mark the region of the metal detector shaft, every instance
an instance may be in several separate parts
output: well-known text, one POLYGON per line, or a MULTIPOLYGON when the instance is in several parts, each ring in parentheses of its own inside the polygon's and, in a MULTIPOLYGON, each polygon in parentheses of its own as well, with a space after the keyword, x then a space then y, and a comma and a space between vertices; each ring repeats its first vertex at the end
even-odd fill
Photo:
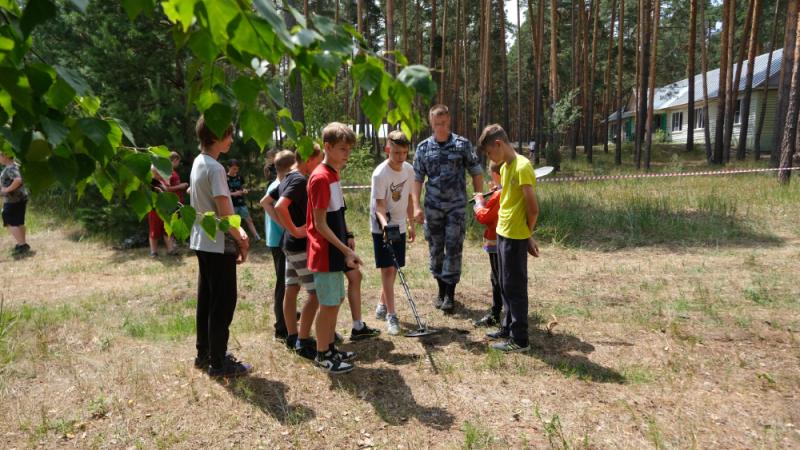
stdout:
POLYGON ((390 242, 384 240, 384 246, 390 254, 395 267, 399 275, 400 281, 410 305, 419 329, 424 329, 425 327, 420 318, 414 301, 409 289, 404 275, 390 242))

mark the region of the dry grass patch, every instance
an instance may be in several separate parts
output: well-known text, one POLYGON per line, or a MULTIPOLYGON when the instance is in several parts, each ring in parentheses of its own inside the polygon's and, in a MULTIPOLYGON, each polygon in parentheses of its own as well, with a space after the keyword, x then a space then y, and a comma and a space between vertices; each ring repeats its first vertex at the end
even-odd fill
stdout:
MULTIPOLYGON (((465 245, 463 279, 456 293, 461 306, 448 317, 430 306, 435 284, 428 274, 424 240, 410 247, 406 272, 423 318, 441 333, 422 339, 391 337, 343 345, 360 353, 355 372, 338 378, 322 374, 272 340, 272 268, 270 255, 261 247, 239 271, 240 300, 232 328, 231 351, 257 368, 250 378, 218 383, 193 368, 196 264, 193 256, 150 260, 145 250, 117 252, 98 242, 73 240, 68 232, 44 227, 31 236, 37 255, 17 262, 0 255, 6 276, 0 284, 4 301, 0 320, 0 432, 5 447, 154 448, 238 447, 254 448, 786 448, 800 446, 798 395, 800 388, 798 340, 800 309, 796 262, 800 254, 797 229, 786 209, 798 193, 770 194, 761 203, 740 199, 734 215, 759 226, 759 234, 771 236, 769 244, 743 236, 697 243, 700 235, 676 244, 645 245, 635 239, 621 248, 596 245, 597 240, 545 240, 542 259, 530 262, 531 352, 512 356, 487 351, 488 339, 469 322, 483 314, 491 302, 487 257, 472 240, 465 245), (559 323, 549 332, 545 327, 553 315, 559 323)), ((363 316, 373 326, 372 310, 380 292, 357 203, 351 211, 365 265, 363 316)), ((414 328, 412 316, 398 287, 399 314, 404 328, 414 328)), ((340 315, 338 330, 347 336, 351 319, 346 306, 340 315)), ((745 183, 718 191, 725 197, 749 184, 745 183)), ((605 194, 631 187, 608 186, 605 194)))

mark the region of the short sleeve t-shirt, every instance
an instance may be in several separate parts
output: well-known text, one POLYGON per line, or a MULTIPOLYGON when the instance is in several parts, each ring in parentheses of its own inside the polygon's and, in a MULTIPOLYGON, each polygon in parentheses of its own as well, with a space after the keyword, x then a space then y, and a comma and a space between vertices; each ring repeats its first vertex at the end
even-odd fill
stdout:
POLYGON ((382 232, 376 218, 376 200, 385 200, 387 204, 388 223, 392 225, 399 225, 402 233, 405 229, 407 214, 408 200, 414 180, 414 169, 409 163, 404 162, 399 172, 390 167, 389 161, 385 160, 375 168, 372 175, 370 207, 371 230, 373 234, 382 232))
MULTIPOLYGON (((169 185, 172 186, 176 186, 182 183, 179 175, 174 169, 169 179, 169 185)), ((178 196, 180 202, 183 203, 184 201, 184 196, 185 192, 181 191, 178 191, 174 193, 178 196)))
POLYGON ((314 272, 338 272, 347 270, 343 253, 325 239, 314 225, 312 217, 313 209, 326 209, 326 224, 342 242, 346 242, 346 236, 347 230, 345 216, 346 206, 338 172, 323 162, 311 174, 308 184, 308 213, 307 217, 308 225, 308 269, 314 272))
MULTIPOLYGON (((269 247, 281 247, 281 243, 284 229, 267 214, 265 214, 265 227, 266 245, 269 247)), ((276 179, 267 187, 266 194, 275 199, 272 193, 277 192, 280 182, 276 179)))
POLYGON ((501 168, 501 179, 502 191, 500 199, 500 208, 498 213, 497 234, 507 239, 527 239, 532 235, 528 226, 525 200, 521 186, 528 185, 535 187, 536 181, 534 169, 529 159, 518 154, 512 162, 504 164, 501 168))
MULTIPOLYGON (((244 179, 239 175, 234 176, 227 176, 227 181, 228 187, 230 192, 234 192, 242 190, 244 183, 244 179)), ((246 205, 244 196, 237 196, 232 198, 232 203, 234 207, 241 207, 246 205)))
POLYGON ((230 198, 230 193, 227 183, 227 175, 223 166, 211 156, 202 153, 194 159, 190 176, 190 203, 197 213, 197 217, 191 231, 190 240, 190 249, 214 253, 224 253, 224 233, 218 229, 213 239, 207 235, 200 225, 200 220, 205 213, 210 211, 219 216, 219 212, 216 208, 215 197, 224 196, 230 198))
MULTIPOLYGON (((306 224, 306 215, 308 199, 307 190, 307 179, 304 175, 297 171, 291 171, 279 185, 278 190, 270 192, 271 197, 277 201, 280 197, 284 197, 291 201, 288 210, 292 222, 296 227, 300 227, 306 224)), ((302 252, 306 251, 307 242, 305 238, 295 238, 289 232, 284 233, 283 249, 294 252, 302 252)))
MULTIPOLYGON (((18 167, 15 162, 9 165, 4 167, 0 173, 0 186, 5 188, 11 185, 16 178, 22 178, 18 167)), ((5 203, 16 203, 27 199, 28 194, 26 189, 23 184, 13 191, 3 195, 5 203)))

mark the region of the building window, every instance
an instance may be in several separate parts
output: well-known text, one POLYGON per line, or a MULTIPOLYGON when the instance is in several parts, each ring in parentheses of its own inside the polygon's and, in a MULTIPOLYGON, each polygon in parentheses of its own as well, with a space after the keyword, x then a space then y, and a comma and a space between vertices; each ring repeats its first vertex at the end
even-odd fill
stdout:
POLYGON ((694 128, 696 129, 700 129, 705 127, 705 125, 704 108, 696 108, 695 111, 695 124, 694 128))
POLYGON ((736 102, 734 116, 734 124, 740 124, 741 122, 741 104, 742 100, 738 99, 736 102))
POLYGON ((672 115, 672 131, 681 131, 682 129, 682 112, 673 112, 672 115))

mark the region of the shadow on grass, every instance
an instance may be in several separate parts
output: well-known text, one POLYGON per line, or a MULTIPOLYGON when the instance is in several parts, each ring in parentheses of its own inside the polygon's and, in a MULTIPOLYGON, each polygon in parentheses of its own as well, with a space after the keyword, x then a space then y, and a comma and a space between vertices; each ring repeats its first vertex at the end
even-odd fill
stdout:
POLYGON ((614 370, 591 361, 586 355, 594 351, 595 347, 591 344, 582 340, 576 336, 564 333, 550 333, 538 328, 529 328, 529 336, 531 348, 529 354, 547 364, 567 377, 575 377, 582 380, 605 383, 615 383, 622 384, 627 381, 622 374, 614 370))
POLYGON ((426 426, 439 430, 445 430, 450 429, 454 422, 454 416, 445 409, 437 407, 429 407, 418 404, 415 399, 412 391, 398 370, 386 368, 370 368, 359 366, 350 375, 342 376, 331 376, 331 389, 344 390, 354 397, 362 399, 371 403, 377 415, 386 423, 392 425, 401 425, 413 417, 426 426))
POLYGON ((255 376, 250 376, 231 380, 221 379, 217 381, 233 395, 252 404, 284 425, 297 425, 308 421, 315 417, 315 411, 301 404, 289 404, 286 398, 288 386, 284 383, 255 376))
POLYGON ((392 365, 405 365, 413 363, 419 359, 419 355, 403 353, 391 353, 395 348, 395 344, 389 340, 378 338, 346 344, 342 348, 352 349, 358 353, 358 362, 371 363, 380 360, 392 365))
MULTIPOLYGON (((537 237, 543 241, 551 241, 575 248, 588 247, 612 250, 629 247, 668 246, 725 246, 730 247, 759 245, 776 246, 782 245, 784 241, 774 234, 767 232, 755 221, 741 215, 737 210, 736 200, 711 194, 684 204, 681 199, 664 196, 649 197, 644 195, 622 198, 602 199, 599 194, 588 193, 580 189, 572 190, 560 186, 549 192, 545 190, 540 196, 540 221, 537 227, 537 237)), ((616 192, 609 189, 603 192, 612 197, 616 192)))

